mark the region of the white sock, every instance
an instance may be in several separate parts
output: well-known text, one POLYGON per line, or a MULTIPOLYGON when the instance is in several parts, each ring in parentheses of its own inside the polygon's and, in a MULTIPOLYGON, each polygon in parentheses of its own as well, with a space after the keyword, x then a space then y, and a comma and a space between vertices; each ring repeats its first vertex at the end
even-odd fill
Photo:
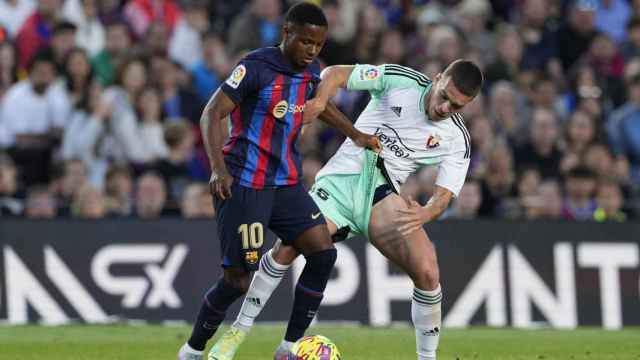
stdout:
POLYGON ((285 340, 282 340, 279 346, 279 349, 283 349, 289 351, 291 351, 292 348, 295 343, 294 342, 290 342, 285 340))
POLYGON ((436 289, 429 291, 414 288, 411 311, 412 319, 415 329, 418 360, 435 360, 441 328, 441 306, 442 296, 440 284, 436 289))
POLYGON ((199 351, 194 349, 187 343, 186 343, 181 347, 180 352, 181 353, 187 353, 197 355, 202 355, 203 353, 203 351, 199 351))
POLYGON ((269 250, 262 258, 260 262, 259 269, 255 274, 246 295, 239 314, 232 326, 247 332, 252 328, 255 319, 260 313, 273 292, 277 287, 290 265, 282 265, 277 263, 272 256, 272 250, 269 250))

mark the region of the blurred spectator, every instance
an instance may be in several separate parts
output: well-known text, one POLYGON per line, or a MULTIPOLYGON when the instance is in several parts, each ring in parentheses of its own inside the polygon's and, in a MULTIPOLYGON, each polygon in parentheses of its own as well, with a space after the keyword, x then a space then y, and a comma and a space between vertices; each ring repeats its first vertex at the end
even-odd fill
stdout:
POLYGON ((15 165, 9 156, 3 153, 0 153, 0 217, 7 216, 18 216, 22 215, 24 204, 17 196, 18 189, 17 172, 15 165))
POLYGON ((11 86, 11 85, 17 81, 17 56, 14 46, 9 42, 0 42, 0 102, 1 102, 4 94, 11 86))
POLYGON ((625 42, 621 46, 621 51, 623 56, 626 61, 628 61, 632 58, 640 55, 640 18, 636 17, 631 19, 627 24, 627 30, 628 36, 625 42))
POLYGON ((97 219, 104 218, 106 214, 106 203, 104 194, 90 185, 85 185, 76 191, 73 198, 72 209, 72 214, 74 217, 86 219, 97 219))
POLYGON ((550 0, 524 0, 521 11, 522 18, 520 21, 519 31, 522 37, 524 47, 523 54, 523 67, 529 69, 557 71, 561 70, 557 57, 557 32, 550 24, 549 20, 550 10, 550 0))
POLYGON ((209 29, 210 24, 205 1, 201 0, 191 0, 185 4, 184 15, 178 22, 169 42, 169 55, 172 60, 178 62, 183 67, 187 69, 191 68, 196 64, 202 61, 202 35, 209 29))
POLYGON ((504 141, 498 141, 489 155, 487 166, 487 171, 484 177, 482 185, 482 204, 478 213, 482 216, 501 217, 505 215, 503 212, 506 206, 505 199, 511 196, 514 192, 515 174, 513 166, 513 159, 510 148, 504 141))
POLYGON ((52 192, 44 186, 32 186, 27 192, 24 214, 26 218, 33 219, 52 219, 56 217, 58 212, 55 198, 52 192))
POLYGON ((559 135, 558 122, 555 113, 543 108, 538 108, 533 110, 530 122, 530 137, 528 141, 520 146, 516 147, 515 154, 515 161, 519 168, 532 165, 537 166, 541 170, 541 174, 544 179, 558 177, 560 173, 560 162, 562 154, 558 146, 559 135))
POLYGON ((215 212, 213 207, 212 198, 208 190, 208 186, 203 183, 192 183, 185 188, 181 202, 181 214, 183 218, 191 219, 198 218, 211 218, 215 217, 215 212))
POLYGON ((78 48, 74 48, 66 56, 62 70, 62 76, 60 81, 54 85, 64 88, 60 91, 66 94, 62 110, 66 113, 65 117, 69 118, 72 110, 76 108, 83 102, 88 101, 84 98, 89 96, 90 90, 94 77, 89 58, 85 50, 78 48))
POLYGON ((595 123, 592 117, 583 111, 579 110, 572 114, 567 124, 566 131, 566 148, 560 165, 561 171, 566 172, 580 164, 588 147, 595 141, 596 135, 595 123))
POLYGON ((142 40, 142 46, 140 50, 143 55, 148 57, 156 55, 164 57, 168 56, 168 49, 170 37, 170 30, 167 25, 161 22, 155 22, 151 24, 142 40))
POLYGON ((133 204, 133 181, 131 171, 127 166, 121 165, 114 165, 109 168, 106 175, 105 188, 106 201, 108 213, 117 216, 128 216, 132 214, 133 204))
POLYGON ((206 103, 212 95, 214 91, 219 85, 221 81, 230 71, 230 64, 224 44, 218 33, 209 32, 204 35, 203 40, 203 53, 202 60, 194 65, 191 70, 191 74, 193 78, 194 88, 198 96, 201 103, 206 103))
POLYGON ((99 0, 66 0, 63 5, 62 16, 68 21, 74 24, 77 28, 75 40, 75 44, 79 47, 85 49, 90 56, 94 56, 104 49, 105 42, 105 30, 103 25, 98 16, 98 10, 99 0))
POLYGON ((485 73, 485 87, 490 88, 497 80, 504 80, 512 82, 517 81, 517 76, 521 66, 523 51, 523 45, 519 34, 514 27, 505 25, 498 32, 496 36, 497 49, 497 59, 486 68, 485 73))
POLYGON ((371 4, 366 4, 361 9, 359 13, 357 22, 358 24, 356 34, 353 40, 354 42, 354 54, 357 62, 362 63, 372 63, 374 59, 379 37, 386 25, 384 19, 376 7, 371 4))
POLYGON ((626 35, 625 30, 625 26, 628 20, 631 16, 631 8, 627 0, 606 0, 594 1, 592 0, 596 8, 595 25, 598 30, 605 33, 617 42, 620 43, 626 35))
MULTIPOLYGON (((609 82, 621 78, 624 70, 624 60, 612 39, 605 34, 602 33, 595 35, 590 45, 587 55, 588 63, 595 69, 597 73, 609 82)), ((606 86, 611 88, 611 85, 606 86)))
POLYGON ((526 134, 523 130, 526 126, 526 119, 523 115, 523 110, 519 104, 519 94, 513 83, 506 81, 498 81, 491 87, 490 94, 490 107, 489 111, 495 123, 495 130, 497 135, 504 137, 513 145, 522 143, 526 134))
POLYGON ((467 180, 463 186, 458 196, 453 203, 449 211, 445 214, 447 219, 464 219, 469 220, 477 218, 480 207, 482 203, 482 193, 480 184, 474 180, 467 180))
POLYGON ((25 20, 15 39, 16 46, 18 51, 19 67, 22 70, 26 69, 31 62, 33 57, 38 50, 49 45, 55 23, 58 18, 58 13, 61 6, 61 0, 38 0, 37 7, 33 13, 25 20))
POLYGON ((116 73, 116 68, 125 61, 125 58, 130 49, 132 41, 126 23, 116 21, 106 25, 105 48, 92 59, 92 64, 96 74, 105 86, 111 85, 115 79, 116 73))
POLYGON ((600 178, 610 178, 615 180, 622 184, 628 184, 629 180, 629 163, 623 158, 615 159, 607 146, 601 143, 594 143, 585 150, 583 158, 583 164, 596 174, 600 178))
POLYGON ((574 0, 569 9, 568 20, 558 31, 558 55, 565 71, 571 68, 574 63, 578 59, 585 53, 596 34, 595 23, 595 8, 594 1, 590 0, 574 0))
POLYGON ((162 109, 165 115, 170 118, 185 118, 189 120, 194 124, 198 124, 203 110, 204 106, 199 100, 195 93, 188 88, 180 86, 179 81, 180 65, 164 58, 161 62, 160 68, 162 73, 160 81, 160 87, 162 102, 162 109))
POLYGON ((552 78, 544 75, 540 75, 531 83, 531 94, 530 98, 532 102, 532 107, 541 107, 555 112, 563 118, 565 117, 567 110, 559 95, 558 85, 552 78))
POLYGON ((356 29, 356 16, 357 6, 356 2, 345 0, 340 1, 336 0, 322 1, 322 7, 327 19, 329 33, 324 46, 319 56, 327 65, 346 64, 355 63, 352 45, 353 47, 352 39, 356 29))
POLYGON ((0 2, 0 26, 7 30, 10 38, 14 38, 26 20, 33 12, 36 6, 36 0, 5 0, 0 2))
POLYGON ((458 22, 459 25, 466 35, 468 44, 473 48, 479 51, 482 57, 483 63, 491 63, 494 59, 495 40, 491 33, 487 31, 486 23, 491 17, 491 3, 487 0, 462 0, 455 9, 460 18, 458 22))
POLYGON ((279 40, 280 35, 281 9, 281 2, 278 0, 252 0, 245 10, 234 19, 229 30, 228 39, 228 45, 229 51, 232 56, 237 56, 240 52, 253 50, 265 46, 274 46, 279 40))
POLYGON ((539 186, 536 195, 526 197, 523 203, 525 210, 525 218, 529 220, 561 220, 563 213, 563 202, 561 188, 557 181, 553 180, 545 180, 539 186))
POLYGON ((137 113, 140 120, 138 124, 142 142, 145 146, 146 152, 150 158, 149 162, 166 157, 168 151, 167 146, 164 140, 164 132, 162 124, 162 107, 160 95, 155 88, 147 87, 141 93, 137 100, 137 113))
POLYGON ((601 181, 597 187, 596 196, 597 209, 595 211, 593 215, 594 220, 601 222, 607 221, 620 222, 626 221, 627 216, 622 209, 624 204, 622 192, 619 185, 614 181, 601 181))
POLYGON ((186 185, 190 182, 188 162, 193 156, 194 144, 195 139, 190 124, 184 121, 175 121, 167 124, 164 131, 164 139, 168 148, 168 153, 166 157, 158 161, 154 168, 163 179, 168 188, 168 196, 169 200, 177 204, 186 185))
POLYGON ((148 172, 139 177, 136 184, 135 213, 140 219, 153 219, 162 216, 167 197, 166 187, 164 182, 160 176, 152 172, 148 172))
POLYGON ((101 100, 106 102, 112 110, 108 118, 109 130, 117 142, 110 145, 109 151, 114 160, 126 160, 136 164, 142 164, 152 162, 159 157, 156 144, 162 143, 161 137, 162 133, 159 129, 159 124, 140 121, 134 106, 145 88, 147 81, 147 70, 146 65, 142 60, 133 58, 127 61, 119 67, 115 85, 105 90, 101 100))
POLYGON ((80 159, 69 159, 58 165, 58 167, 50 186, 50 188, 56 198, 56 202, 59 210, 59 214, 66 216, 71 214, 71 205, 76 191, 88 184, 87 167, 80 159))
POLYGON ((640 78, 640 74, 634 76, 630 81, 628 85, 628 100, 623 106, 613 112, 609 118, 606 125, 608 136, 614 152, 617 158, 624 157, 628 158, 632 167, 632 176, 637 181, 640 177, 640 78))
POLYGON ((596 206, 594 198, 596 186, 596 181, 595 174, 586 167, 580 166, 569 171, 565 177, 565 187, 566 195, 564 200, 562 213, 565 220, 572 220, 583 221, 592 219, 596 206))
POLYGON ((489 155, 495 144, 496 137, 489 119, 484 116, 475 117, 471 122, 469 127, 471 138, 471 144, 473 149, 469 171, 470 176, 474 178, 482 178, 486 173, 488 165, 487 163, 489 155))
POLYGON ((51 155, 59 135, 67 120, 63 102, 65 94, 55 87, 50 87, 56 77, 56 68, 50 51, 42 50, 34 57, 31 67, 29 78, 15 84, 7 91, 0 104, 0 148, 9 148, 9 153, 20 169, 20 173, 26 185, 48 182, 49 175, 51 155))
POLYGON ((53 52, 54 58, 60 72, 62 72, 64 68, 64 63, 69 53, 75 46, 75 34, 77 29, 75 25, 67 21, 63 21, 61 22, 57 22, 54 26, 50 44, 50 46, 53 52))
POLYGON ((383 33, 380 42, 380 46, 376 61, 373 62, 376 64, 397 64, 406 65, 406 52, 404 44, 405 43, 401 32, 397 30, 390 30, 383 33))
POLYGON ((124 14, 127 20, 137 37, 142 38, 154 23, 161 23, 171 32, 181 16, 181 12, 177 3, 172 0, 129 0, 124 7, 124 14))

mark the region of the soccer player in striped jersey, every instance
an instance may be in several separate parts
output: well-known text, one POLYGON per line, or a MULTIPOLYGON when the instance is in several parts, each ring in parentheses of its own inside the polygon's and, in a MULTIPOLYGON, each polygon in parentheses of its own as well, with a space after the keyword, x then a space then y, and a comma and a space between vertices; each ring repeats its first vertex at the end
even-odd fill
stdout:
MULTIPOLYGON (((223 320, 230 305, 247 291, 251 272, 257 270, 262 251, 264 235, 267 227, 277 234, 284 244, 290 245, 305 256, 307 263, 299 280, 286 339, 295 341, 303 336, 319 306, 336 257, 336 252, 321 212, 301 183, 301 162, 296 143, 302 124, 306 101, 312 97, 319 81, 319 65, 316 58, 325 42, 327 34, 327 22, 321 8, 309 3, 298 3, 287 12, 283 29, 283 40, 279 46, 262 48, 252 52, 242 59, 229 77, 214 94, 204 110, 201 122, 203 136, 212 169, 210 185, 217 217, 217 235, 221 242, 223 276, 205 295, 190 338, 180 349, 178 355, 178 360, 200 360, 207 341, 211 338, 223 320), (223 147, 223 137, 226 132, 224 121, 230 115, 231 121, 230 135, 223 147)), ((321 112, 319 118, 337 128, 359 145, 379 149, 378 137, 360 132, 333 104, 321 112)), ((212 348, 208 359, 223 360, 233 357, 224 346, 212 348)), ((246 333, 237 331, 226 334, 227 343, 241 342, 246 333)))
MULTIPOLYGON (((470 161, 470 139, 460 111, 479 93, 483 80, 482 73, 474 63, 466 60, 456 60, 433 80, 409 68, 393 64, 379 65, 332 66, 324 70, 316 96, 308 102, 305 116, 311 117, 322 112, 338 88, 370 91, 371 100, 355 124, 360 131, 377 134, 383 148, 379 154, 357 146, 348 139, 317 175, 315 184, 310 193, 326 219, 331 233, 337 241, 356 235, 365 236, 380 252, 406 272, 414 282, 411 316, 415 329, 418 360, 435 360, 441 326, 441 307, 442 297, 436 253, 433 245, 423 228, 423 224, 436 220, 444 211, 463 186, 470 161), (434 193, 425 206, 399 196, 399 188, 410 174, 425 166, 439 166, 434 193)), ((249 331, 255 319, 284 274, 298 254, 294 248, 280 242, 262 257, 259 270, 255 275, 240 313, 231 330, 249 331)), ((277 349, 276 360, 285 359, 291 345, 285 339, 277 349)))

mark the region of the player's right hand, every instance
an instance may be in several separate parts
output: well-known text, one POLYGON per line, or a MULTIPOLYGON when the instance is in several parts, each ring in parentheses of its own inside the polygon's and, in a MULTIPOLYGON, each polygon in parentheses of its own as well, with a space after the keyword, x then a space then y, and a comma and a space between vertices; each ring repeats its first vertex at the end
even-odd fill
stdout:
POLYGON ((306 101, 304 110, 303 115, 303 123, 308 124, 317 118, 326 108, 327 102, 322 100, 318 98, 315 98, 310 100, 306 101))
POLYGON ((221 171, 213 171, 210 180, 209 185, 211 194, 216 198, 223 200, 226 200, 227 198, 231 198, 232 194, 231 191, 231 187, 233 183, 233 177, 225 170, 221 171))

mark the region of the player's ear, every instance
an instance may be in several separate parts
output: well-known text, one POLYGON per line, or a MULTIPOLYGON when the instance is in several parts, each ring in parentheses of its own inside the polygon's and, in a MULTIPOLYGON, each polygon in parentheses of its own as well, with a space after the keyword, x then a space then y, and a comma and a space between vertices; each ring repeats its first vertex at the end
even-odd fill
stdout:
POLYGON ((283 42, 285 42, 290 34, 292 30, 291 28, 291 24, 289 23, 285 23, 282 28, 282 38, 283 42))

